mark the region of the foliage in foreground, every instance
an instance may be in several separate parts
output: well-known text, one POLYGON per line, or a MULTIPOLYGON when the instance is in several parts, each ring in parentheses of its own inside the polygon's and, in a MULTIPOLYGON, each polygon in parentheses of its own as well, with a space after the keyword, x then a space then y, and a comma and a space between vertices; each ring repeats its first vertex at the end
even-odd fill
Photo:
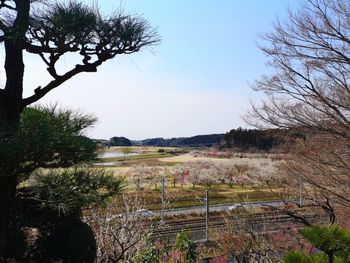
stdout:
POLYGON ((32 178, 33 180, 31 190, 36 200, 40 200, 44 205, 58 211, 59 214, 69 214, 69 212, 78 210, 86 205, 93 203, 101 203, 108 197, 121 192, 124 187, 124 180, 117 178, 103 169, 97 169, 86 167, 75 167, 73 168, 65 169, 61 170, 57 169, 46 171, 41 170, 35 173, 32 178))
POLYGON ((171 244, 160 240, 156 241, 152 241, 150 238, 146 238, 144 248, 140 250, 134 257, 133 262, 138 263, 142 263, 147 262, 151 263, 168 262, 179 262, 194 263, 198 261, 197 245, 191 240, 187 232, 179 232, 176 236, 176 240, 175 244, 171 244))
POLYGON ((127 262, 135 254, 140 243, 142 243, 143 238, 151 233, 154 223, 151 217, 147 217, 141 212, 145 207, 145 200, 143 195, 122 195, 107 204, 107 206, 99 209, 93 208, 88 211, 88 215, 83 218, 88 223, 94 234, 97 246, 97 253, 96 262, 120 262, 120 260, 127 262))
POLYGON ((304 252, 298 251, 291 252, 286 256, 284 258, 283 263, 294 263, 298 262, 303 263, 321 263, 325 262, 332 263, 332 262, 339 263, 344 263, 349 262, 350 258, 350 232, 344 229, 337 225, 330 225, 326 226, 313 226, 305 228, 300 230, 300 234, 316 248, 320 251, 313 254, 309 254, 304 252))
POLYGON ((82 163, 88 163, 95 159, 96 155, 96 144, 84 135, 87 128, 92 126, 97 121, 93 116, 70 110, 62 110, 55 106, 51 107, 37 106, 34 108, 26 108, 22 113, 18 130, 10 133, 7 129, 0 130, 0 157, 2 161, 2 168, 13 171, 19 176, 19 182, 28 179, 32 172, 40 168, 58 168, 67 167, 82 163))
POLYGON ((15 157, 17 166, 13 168, 19 174, 19 178, 26 186, 19 189, 19 197, 33 199, 40 203, 40 207, 48 207, 60 212, 67 212, 73 210, 78 210, 85 205, 95 202, 100 202, 105 198, 121 191, 123 187, 123 180, 115 177, 110 173, 101 169, 94 169, 87 166, 96 158, 96 144, 90 139, 84 136, 84 132, 96 122, 96 118, 90 115, 71 110, 60 109, 56 106, 49 107, 37 106, 38 107, 25 109, 21 116, 20 126, 17 132, 5 140, 6 137, 2 137, 0 156, 8 162, 15 157), (7 158, 3 157, 7 154, 7 158))
POLYGON ((16 190, 16 197, 17 201, 9 229, 9 238, 6 243, 6 250, 5 257, 38 262, 50 262, 50 260, 70 260, 76 262, 93 262, 96 255, 96 244, 91 228, 80 220, 79 216, 83 207, 95 203, 101 204, 110 196, 119 193, 123 190, 124 181, 101 169, 95 169, 88 166, 95 157, 96 144, 84 135, 84 131, 96 121, 94 117, 69 110, 62 110, 55 107, 45 107, 39 106, 35 108, 28 108, 23 113, 18 131, 8 136, 0 136, 0 155, 5 161, 6 165, 17 173, 20 183, 16 190), (73 240, 78 241, 73 245, 73 240))

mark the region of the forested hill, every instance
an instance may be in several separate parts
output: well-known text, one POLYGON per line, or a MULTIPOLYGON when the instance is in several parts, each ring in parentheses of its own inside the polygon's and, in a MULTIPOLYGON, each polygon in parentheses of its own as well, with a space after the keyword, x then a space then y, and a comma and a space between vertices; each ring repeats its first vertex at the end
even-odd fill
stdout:
POLYGON ((199 147, 203 146, 210 147, 216 145, 222 144, 224 141, 225 134, 212 134, 208 135, 199 135, 191 137, 184 137, 167 139, 161 138, 156 138, 148 139, 140 141, 133 141, 134 144, 138 144, 148 146, 154 146, 173 147, 177 146, 178 147, 199 147))
POLYGON ((288 130, 274 129, 262 130, 237 128, 239 129, 233 129, 225 134, 220 134, 198 135, 190 137, 167 138, 155 138, 140 140, 133 140, 123 137, 113 137, 109 140, 95 140, 106 146, 145 146, 168 147, 205 147, 220 146, 220 147, 246 151, 247 150, 259 150, 268 151, 277 147, 281 147, 287 150, 288 146, 293 142, 295 138, 299 138, 304 136, 302 130, 288 130))
POLYGON ((107 145, 114 146, 125 146, 140 145, 147 146, 170 147, 210 147, 216 145, 223 144, 224 140, 225 134, 212 134, 208 135, 199 135, 191 137, 169 138, 171 139, 159 138, 154 138, 136 141, 137 140, 130 140, 124 137, 113 137, 108 141, 107 145))

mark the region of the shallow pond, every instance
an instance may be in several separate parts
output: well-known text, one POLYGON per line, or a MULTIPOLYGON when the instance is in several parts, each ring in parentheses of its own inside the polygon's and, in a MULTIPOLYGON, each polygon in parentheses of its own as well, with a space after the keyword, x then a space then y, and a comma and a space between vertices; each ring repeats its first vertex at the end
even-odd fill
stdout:
POLYGON ((98 158, 104 159, 105 158, 116 158, 130 156, 136 156, 141 154, 139 153, 131 153, 127 154, 127 155, 121 152, 106 152, 101 154, 100 155, 99 153, 98 158))
POLYGON ((119 164, 119 162, 100 162, 98 163, 94 163, 95 166, 114 166, 119 164))

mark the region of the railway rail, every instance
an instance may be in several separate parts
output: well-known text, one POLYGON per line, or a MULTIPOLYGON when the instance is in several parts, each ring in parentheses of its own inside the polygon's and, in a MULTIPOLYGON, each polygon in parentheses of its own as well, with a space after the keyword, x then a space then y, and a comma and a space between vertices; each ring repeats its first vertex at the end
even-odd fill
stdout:
MULTIPOLYGON (((243 220, 247 221, 259 231, 264 232, 275 232, 290 227, 290 223, 300 228, 304 226, 301 222, 285 214, 281 214, 269 212, 267 213, 263 213, 247 215, 218 216, 210 217, 209 222, 209 227, 211 231, 230 226, 238 229, 243 220)), ((200 240, 204 238, 205 234, 206 224, 205 219, 199 218, 201 219, 182 220, 180 221, 166 222, 162 225, 153 233, 152 237, 169 240, 175 239, 178 232, 184 231, 189 232, 194 240, 200 240)), ((306 213, 302 215, 311 223, 318 223, 323 221, 323 218, 311 213, 306 213)))

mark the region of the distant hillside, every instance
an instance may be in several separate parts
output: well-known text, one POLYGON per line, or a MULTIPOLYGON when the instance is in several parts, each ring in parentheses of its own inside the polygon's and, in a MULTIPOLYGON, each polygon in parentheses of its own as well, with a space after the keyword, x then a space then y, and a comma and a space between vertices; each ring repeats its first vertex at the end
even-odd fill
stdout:
POLYGON ((112 137, 107 145, 114 146, 130 146, 135 145, 133 146, 140 145, 146 146, 167 147, 209 147, 223 143, 224 141, 225 134, 212 134, 208 135, 199 135, 191 137, 183 137, 167 139, 161 138, 154 138, 136 141, 137 140, 130 140, 124 137, 112 137))
POLYGON ((199 135, 191 137, 183 137, 167 139, 161 138, 156 138, 148 139, 140 141, 133 143, 148 146, 174 147, 210 147, 216 145, 218 145, 224 141, 225 134, 211 134, 209 135, 199 135))
POLYGON ((167 147, 208 147, 217 146, 239 150, 258 150, 267 151, 281 147, 287 151, 289 146, 291 145, 296 138, 302 138, 305 136, 301 129, 286 130, 284 129, 269 129, 265 130, 251 129, 245 129, 239 128, 237 129, 233 129, 225 134, 220 134, 198 135, 190 137, 182 137, 165 139, 160 137, 141 140, 131 140, 125 137, 113 137, 109 140, 95 140, 95 141, 107 146, 144 146, 167 147))

